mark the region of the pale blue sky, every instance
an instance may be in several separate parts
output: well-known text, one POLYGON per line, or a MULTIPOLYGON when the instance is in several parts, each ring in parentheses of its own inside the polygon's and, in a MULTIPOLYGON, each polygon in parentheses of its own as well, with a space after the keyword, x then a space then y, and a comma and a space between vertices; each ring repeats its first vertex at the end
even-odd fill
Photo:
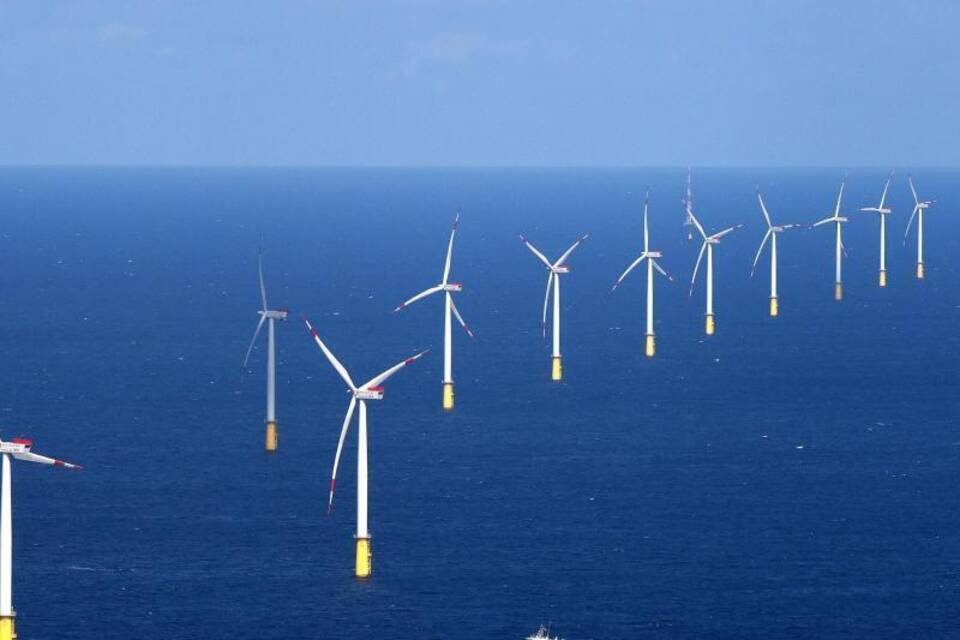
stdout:
POLYGON ((0 1, 0 164, 431 165, 960 165, 960 127, 955 119, 960 98, 960 2, 949 0, 890 1, 654 0, 631 2, 412 1, 408 2, 210 1, 203 2, 23 1, 0 1))

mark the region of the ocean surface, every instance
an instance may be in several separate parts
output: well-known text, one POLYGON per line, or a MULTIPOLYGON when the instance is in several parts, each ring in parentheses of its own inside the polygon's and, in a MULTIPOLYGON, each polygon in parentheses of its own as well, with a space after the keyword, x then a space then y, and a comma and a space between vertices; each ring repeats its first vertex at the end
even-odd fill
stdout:
POLYGON ((704 288, 688 289, 698 246, 684 238, 681 199, 685 169, 558 170, 110 169, 0 168, 0 292, 7 318, 0 346, 0 437, 31 436, 35 451, 85 465, 76 473, 19 462, 14 464, 14 604, 21 638, 324 638, 523 638, 543 623, 568 640, 654 638, 948 638, 960 636, 960 400, 957 371, 960 310, 959 170, 914 170, 921 196, 939 201, 925 217, 927 279, 914 279, 915 239, 901 243, 912 200, 901 169, 890 189, 887 289, 876 287, 878 221, 854 209, 877 204, 886 170, 850 170, 843 210, 854 219, 846 228, 845 300, 833 302, 833 230, 806 226, 831 214, 843 170, 693 169, 695 209, 710 230, 743 223, 715 252, 717 335, 703 336, 704 288), (348 401, 345 386, 309 338, 299 314, 306 313, 355 378, 364 380, 424 347, 434 351, 389 381, 384 402, 370 404, 370 510, 375 575, 367 582, 354 579, 356 429, 347 440, 333 513, 326 516, 327 487, 339 429, 348 401), (436 297, 393 315, 396 304, 440 280, 450 223, 462 208, 451 277, 465 285, 456 302, 478 338, 454 332, 455 413, 441 412, 442 304, 436 297), (258 317, 256 250, 262 241, 269 302, 293 311, 277 331, 279 452, 264 453, 265 341, 243 371, 240 364, 258 317), (569 260, 573 272, 562 280, 564 383, 549 382, 549 346, 538 335, 546 271, 516 238, 520 232, 553 258, 586 231, 592 236, 569 260), (643 358, 645 272, 639 269, 611 296, 610 285, 642 248, 641 203, 649 186, 652 243, 675 282, 657 278, 657 357, 643 358), (749 267, 765 229, 755 198, 757 183, 776 222, 805 224, 780 238, 780 318, 768 318, 768 256, 751 280, 749 267))

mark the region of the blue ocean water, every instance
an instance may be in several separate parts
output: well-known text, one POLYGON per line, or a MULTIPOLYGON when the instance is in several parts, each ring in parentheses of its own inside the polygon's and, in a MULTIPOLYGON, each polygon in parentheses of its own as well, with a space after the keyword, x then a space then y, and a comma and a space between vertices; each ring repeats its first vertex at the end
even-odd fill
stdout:
POLYGON ((6 169, 0 170, 0 289, 8 314, 0 368, 0 437, 31 436, 35 450, 86 465, 78 474, 18 462, 14 469, 14 601, 23 638, 522 638, 547 621, 566 640, 633 638, 942 638, 960 635, 960 502, 954 485, 960 457, 956 364, 959 280, 956 170, 916 171, 922 196, 939 200, 926 219, 927 280, 913 279, 914 241, 901 244, 912 201, 902 171, 891 186, 887 289, 876 287, 877 220, 853 209, 876 204, 886 174, 881 170, 851 170, 843 209, 855 220, 846 227, 845 301, 832 301, 832 229, 788 231, 779 241, 781 317, 767 318, 768 259, 748 278, 764 225, 753 195, 758 182, 775 221, 808 223, 830 214, 843 170, 694 170, 695 208, 709 229, 744 223, 715 253, 717 336, 703 337, 703 284, 687 295, 697 248, 681 232, 683 170, 6 169), (424 347, 435 351, 388 382, 385 400, 370 407, 370 494, 375 576, 365 583, 353 579, 356 430, 348 438, 333 514, 325 515, 326 487, 348 394, 297 318, 305 312, 356 379, 365 379, 424 347), (457 207, 463 211, 452 276, 465 284, 457 303, 478 339, 455 333, 456 412, 441 412, 442 308, 437 298, 392 315, 394 305, 439 280, 449 226, 457 207), (262 236, 269 301, 294 313, 278 330, 280 451, 263 453, 264 344, 245 373, 239 366, 257 319, 256 250, 262 236), (515 238, 521 232, 551 257, 589 231, 563 282, 565 382, 549 383, 549 348, 538 337, 545 271, 515 238), (651 188, 651 233, 674 283, 657 279, 657 358, 642 357, 645 277, 638 271, 612 296, 608 288, 642 247, 640 207, 646 187, 651 188))

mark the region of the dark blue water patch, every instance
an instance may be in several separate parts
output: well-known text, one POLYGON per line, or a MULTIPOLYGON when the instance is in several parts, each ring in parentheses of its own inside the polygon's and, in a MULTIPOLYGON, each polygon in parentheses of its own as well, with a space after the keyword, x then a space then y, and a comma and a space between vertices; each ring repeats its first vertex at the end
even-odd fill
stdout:
POLYGON ((80 474, 16 463, 14 600, 22 637, 298 637, 523 638, 544 621, 569 640, 584 638, 950 637, 956 633, 958 503, 952 484, 960 452, 956 392, 958 285, 954 171, 916 171, 920 193, 939 202, 926 218, 927 280, 913 279, 914 241, 901 242, 912 200, 901 171, 891 187, 888 288, 877 288, 877 220, 853 209, 875 203, 886 172, 851 171, 848 184, 844 302, 832 300, 832 231, 806 228, 786 233, 779 242, 781 317, 767 318, 767 259, 750 280, 750 266, 764 229, 753 191, 759 183, 775 221, 809 223, 831 213, 841 170, 698 170, 693 174, 697 210, 710 230, 742 222, 715 253, 717 336, 703 336, 703 281, 688 293, 697 247, 683 238, 680 170, 314 170, 6 169, 0 172, 0 287, 10 313, 0 361, 2 436, 31 435, 36 450, 83 463, 80 474), (364 380, 424 347, 433 353, 389 381, 385 401, 370 406, 370 494, 375 574, 367 583, 352 579, 355 514, 355 430, 347 440, 333 514, 325 516, 328 477, 348 395, 297 319, 305 311, 355 378, 364 380), (457 304, 478 337, 454 333, 457 410, 441 412, 442 304, 432 298, 392 315, 395 304, 441 279, 447 233, 457 207, 463 211, 452 276, 465 284, 457 304), (262 241, 270 302, 294 311, 278 329, 280 452, 263 452, 264 355, 261 343, 246 373, 239 366, 257 319, 256 249, 262 241), (592 237, 572 256, 562 292, 565 382, 549 383, 549 345, 538 336, 546 272, 516 239, 521 232, 552 257, 587 231, 592 237), (657 279, 657 358, 643 358, 645 274, 637 272, 612 296, 609 286, 642 248, 641 203, 649 186, 652 242, 674 282, 657 279))

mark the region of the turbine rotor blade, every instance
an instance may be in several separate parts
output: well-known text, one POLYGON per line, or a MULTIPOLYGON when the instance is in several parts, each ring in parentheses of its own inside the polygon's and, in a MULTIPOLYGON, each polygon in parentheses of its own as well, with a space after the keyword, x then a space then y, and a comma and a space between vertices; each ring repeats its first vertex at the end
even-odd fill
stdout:
POLYGON ((340 458, 345 438, 350 426, 352 417, 357 401, 355 396, 352 396, 343 423, 338 442, 332 471, 330 484, 327 514, 329 515, 332 509, 336 478, 340 458))
POLYGON ((905 244, 914 219, 917 213, 921 209, 918 202, 913 209, 908 221, 904 236, 904 244, 905 244))
POLYGON ((455 317, 463 328, 467 334, 471 339, 475 339, 475 335, 463 319, 451 295, 450 302, 452 311, 455 317))
POLYGON ((883 190, 879 206, 878 209, 883 209, 885 201, 888 191, 894 173, 892 170, 888 177, 883 190))
POLYGON ((651 258, 651 262, 656 270, 662 275, 668 278, 668 280, 673 281, 673 278, 667 274, 667 272, 661 267, 657 261, 651 258))
POLYGON ((757 191, 757 196, 762 213, 765 219, 768 226, 769 227, 773 226, 768 212, 763 201, 762 196, 758 186, 757 191))
POLYGON ((742 227, 742 224, 739 224, 732 227, 727 228, 721 231, 710 236, 710 239, 718 240, 732 232, 742 227))
POLYGON ((703 239, 708 238, 703 227, 691 209, 687 212, 697 229, 703 239))
POLYGON ((443 290, 443 289, 445 283, 430 288, 419 293, 397 306, 393 312, 397 312, 409 305, 428 296, 443 290))
POLYGON ((242 368, 246 369, 248 360, 254 346, 256 340, 266 320, 266 314, 261 314, 261 316, 247 350, 243 363, 242 368))
POLYGON ((258 251, 258 265, 259 285, 263 310, 267 312, 268 307, 262 267, 262 251, 258 251))
POLYGON ((565 262, 575 249, 584 241, 589 238, 589 234, 585 234, 578 239, 575 243, 564 252, 552 266, 553 267, 557 267, 565 263, 565 262))
POLYGON ((378 386, 384 382, 398 371, 406 366, 411 364, 429 352, 429 348, 397 364, 378 375, 360 387, 360 389, 367 389, 378 386))
POLYGON ((31 462, 50 465, 70 469, 82 469, 82 466, 65 462, 60 460, 41 455, 27 451, 29 452, 14 453, 10 454, 16 459, 31 462))
POLYGON ((330 363, 335 369, 346 383, 351 391, 355 391, 356 387, 346 369, 328 348, 320 338, 318 332, 311 324, 306 315, 302 315, 308 330, 313 337, 315 341, 330 363))
POLYGON ((456 216, 451 230, 445 262, 442 284, 447 284, 452 262, 452 250, 455 236, 459 222, 460 217, 460 213, 459 209, 456 216))
POLYGON ((644 248, 644 253, 649 252, 649 240, 648 217, 649 190, 648 191, 645 198, 643 214, 643 226, 644 248))
POLYGON ((839 217, 842 197, 845 185, 845 179, 841 184, 836 204, 834 217, 839 217))
POLYGON ((644 260, 648 255, 646 251, 645 251, 629 265, 617 280, 611 289, 611 293, 617 289, 617 288, 630 272, 644 260))
POLYGON ((768 229, 756 253, 751 270, 751 279, 754 275, 755 269, 757 265, 759 258, 766 243, 769 238, 772 234, 772 229, 768 229))
POLYGON ((519 237, 521 241, 537 258, 541 260, 548 269, 552 269, 553 265, 549 261, 542 252, 541 252, 529 242, 525 236, 521 235, 519 237))
POLYGON ((707 247, 707 243, 705 239, 701 247, 695 266, 691 280, 690 292, 689 294, 691 297, 694 289, 695 282, 699 267, 705 251, 707 247))
POLYGON ((554 277, 559 277, 551 270, 548 275, 544 300, 541 327, 542 339, 545 340, 546 334, 546 323, 548 306, 552 287, 552 282, 554 277))

